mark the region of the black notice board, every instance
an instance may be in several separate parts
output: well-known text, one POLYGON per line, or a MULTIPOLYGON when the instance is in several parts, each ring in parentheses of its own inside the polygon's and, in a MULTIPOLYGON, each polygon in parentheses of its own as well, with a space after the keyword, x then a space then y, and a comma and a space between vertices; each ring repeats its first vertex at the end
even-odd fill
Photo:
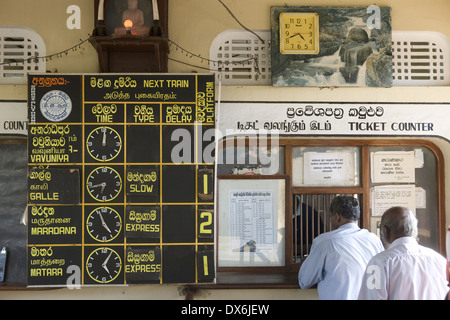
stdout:
POLYGON ((209 74, 82 74, 35 74, 28 77, 28 204, 27 281, 30 286, 63 286, 68 284, 93 285, 118 285, 138 283, 171 284, 211 283, 215 281, 214 250, 214 163, 203 163, 212 156, 202 154, 206 146, 215 142, 202 139, 206 131, 215 127, 215 105, 214 76, 209 74))
POLYGON ((17 285, 22 286, 26 284, 27 231, 27 227, 20 223, 22 217, 27 207, 27 146, 25 138, 7 139, 3 137, 0 141, 0 179, 0 250, 5 247, 7 254, 6 265, 4 279, 0 286, 17 285))

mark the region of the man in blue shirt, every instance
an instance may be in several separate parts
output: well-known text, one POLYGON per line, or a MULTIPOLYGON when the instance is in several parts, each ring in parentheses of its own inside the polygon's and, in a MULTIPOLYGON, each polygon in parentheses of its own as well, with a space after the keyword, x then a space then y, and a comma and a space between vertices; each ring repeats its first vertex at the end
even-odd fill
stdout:
POLYGON ((333 199, 330 205, 330 219, 332 231, 324 233, 315 238, 308 256, 301 266, 298 276, 299 284, 302 289, 307 289, 316 284, 318 289, 319 299, 332 300, 357 299, 366 267, 369 260, 375 255, 384 250, 381 240, 376 235, 358 227, 357 222, 360 217, 360 207, 357 199, 349 195, 341 195, 333 199))

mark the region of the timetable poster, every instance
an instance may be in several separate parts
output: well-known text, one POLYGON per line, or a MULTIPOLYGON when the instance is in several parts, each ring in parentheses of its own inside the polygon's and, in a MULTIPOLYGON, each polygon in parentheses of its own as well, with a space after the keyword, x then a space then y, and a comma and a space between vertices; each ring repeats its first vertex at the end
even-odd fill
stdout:
POLYGON ((207 154, 211 143, 210 132, 215 126, 215 106, 214 75, 206 74, 36 74, 28 76, 28 246, 27 277, 29 286, 170 284, 215 283, 214 245, 214 154, 207 154))

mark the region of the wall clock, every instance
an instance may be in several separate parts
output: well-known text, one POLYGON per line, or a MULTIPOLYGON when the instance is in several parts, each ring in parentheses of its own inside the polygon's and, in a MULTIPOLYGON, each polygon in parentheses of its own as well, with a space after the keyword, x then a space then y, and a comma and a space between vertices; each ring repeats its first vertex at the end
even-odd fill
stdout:
POLYGON ((120 136, 117 131, 110 127, 103 126, 96 128, 90 132, 87 138, 86 142, 86 146, 87 150, 91 157, 99 161, 103 161, 104 162, 113 160, 120 152, 122 147, 122 140, 120 136))
POLYGON ((110 167, 97 167, 90 172, 87 179, 86 187, 89 194, 92 198, 98 201, 102 202, 106 202, 111 201, 117 197, 121 191, 122 187, 122 180, 120 175, 117 171, 110 167))
POLYGON ((281 54, 317 54, 319 51, 319 17, 317 13, 307 12, 282 12, 279 16, 279 22, 280 38, 279 46, 281 54))
POLYGON ((270 13, 271 25, 271 60, 272 86, 279 86, 320 87, 325 86, 362 86, 385 87, 392 85, 391 11, 389 7, 380 7, 373 4, 367 7, 309 6, 273 6, 270 13))
POLYGON ((106 207, 100 207, 93 210, 89 215, 87 219, 86 224, 87 231, 91 237, 97 241, 102 242, 109 242, 115 239, 119 234, 122 228, 122 220, 118 212, 112 208, 106 207))
POLYGON ((88 257, 86 261, 86 271, 90 278, 96 282, 104 284, 105 283, 109 283, 115 280, 121 272, 122 268, 122 262, 120 257, 118 253, 112 249, 107 247, 103 247, 94 250, 88 257))

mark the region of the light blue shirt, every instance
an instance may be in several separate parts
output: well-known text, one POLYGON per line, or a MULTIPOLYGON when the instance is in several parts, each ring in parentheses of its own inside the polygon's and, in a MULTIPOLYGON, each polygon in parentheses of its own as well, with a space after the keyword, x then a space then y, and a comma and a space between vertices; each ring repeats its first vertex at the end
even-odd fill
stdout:
POLYGON ((307 289, 316 284, 318 289, 319 298, 326 300, 338 300, 357 299, 361 286, 363 276, 367 265, 370 259, 375 255, 384 250, 381 240, 374 234, 365 229, 359 228, 356 223, 347 223, 335 230, 324 233, 315 238, 308 256, 301 266, 298 276, 299 284, 302 289, 307 289))

